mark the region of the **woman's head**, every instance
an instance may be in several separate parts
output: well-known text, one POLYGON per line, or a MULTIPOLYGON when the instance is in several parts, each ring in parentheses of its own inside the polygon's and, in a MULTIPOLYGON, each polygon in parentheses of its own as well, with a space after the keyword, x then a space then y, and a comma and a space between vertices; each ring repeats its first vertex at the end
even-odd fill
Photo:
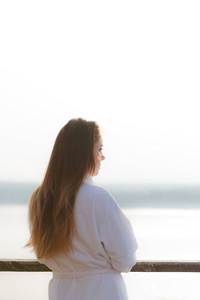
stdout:
POLYGON ((87 121, 83 119, 79 118, 80 119, 71 119, 60 131, 57 137, 55 142, 47 171, 51 177, 59 178, 59 181, 74 181, 77 177, 78 181, 82 179, 88 174, 92 176, 97 175, 97 171, 98 163, 97 155, 103 156, 98 151, 97 147, 102 148, 102 140, 99 127, 97 123, 93 121, 87 121))

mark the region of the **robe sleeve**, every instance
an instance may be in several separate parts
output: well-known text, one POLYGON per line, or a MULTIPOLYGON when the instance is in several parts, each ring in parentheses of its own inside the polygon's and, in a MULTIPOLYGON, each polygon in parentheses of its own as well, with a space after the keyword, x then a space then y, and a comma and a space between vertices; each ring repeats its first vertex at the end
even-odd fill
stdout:
POLYGON ((102 219, 100 224, 99 231, 100 240, 102 244, 110 259, 111 264, 114 269, 120 272, 129 272, 136 263, 136 257, 135 253, 138 247, 131 223, 122 211, 118 205, 113 197, 109 194, 104 201, 101 202, 103 206, 102 210, 103 212, 102 219))

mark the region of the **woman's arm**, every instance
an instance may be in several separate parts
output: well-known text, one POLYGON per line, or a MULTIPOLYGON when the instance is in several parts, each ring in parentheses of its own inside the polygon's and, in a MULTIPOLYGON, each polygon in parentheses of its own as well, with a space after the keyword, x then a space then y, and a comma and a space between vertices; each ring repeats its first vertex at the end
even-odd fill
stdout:
POLYGON ((103 206, 103 217, 99 229, 99 234, 101 242, 105 250, 110 258, 112 267, 120 272, 129 272, 136 263, 136 256, 135 254, 138 247, 131 223, 124 214, 112 196, 110 194, 105 201, 102 201, 103 206))

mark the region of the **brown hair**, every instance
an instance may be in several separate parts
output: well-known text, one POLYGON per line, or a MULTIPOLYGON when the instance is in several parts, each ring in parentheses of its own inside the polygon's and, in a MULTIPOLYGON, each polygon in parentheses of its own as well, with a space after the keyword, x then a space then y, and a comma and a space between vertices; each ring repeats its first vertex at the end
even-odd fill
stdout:
POLYGON ((56 139, 44 179, 42 183, 33 193, 30 200, 29 209, 29 215, 31 227, 31 236, 26 246, 33 247, 34 251, 39 259, 44 258, 48 258, 61 253, 69 251, 72 247, 72 238, 76 231, 74 219, 74 207, 76 194, 87 174, 93 174, 95 170, 95 165, 93 153, 94 144, 98 139, 100 135, 99 128, 95 122, 85 120, 80 118, 70 120, 60 131, 56 139))

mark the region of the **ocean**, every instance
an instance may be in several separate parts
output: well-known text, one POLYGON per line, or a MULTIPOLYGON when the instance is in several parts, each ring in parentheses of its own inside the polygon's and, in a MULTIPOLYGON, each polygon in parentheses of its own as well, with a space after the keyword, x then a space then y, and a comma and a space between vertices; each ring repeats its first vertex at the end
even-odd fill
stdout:
MULTIPOLYGON (((104 185, 114 196, 119 205, 132 223, 139 246, 137 253, 138 260, 200 260, 200 236, 199 232, 200 224, 200 185, 127 185, 114 184, 110 185, 104 185)), ((37 183, 0 182, 0 258, 15 259, 16 258, 24 259, 35 258, 35 255, 28 249, 24 247, 29 237, 28 222, 28 202, 30 195, 37 185, 37 183)), ((196 273, 131 273, 123 275, 127 288, 129 300, 200 300, 200 274, 196 273)), ((48 283, 51 278, 51 273, 24 273, 0 272, 0 300, 48 300, 48 283)))

